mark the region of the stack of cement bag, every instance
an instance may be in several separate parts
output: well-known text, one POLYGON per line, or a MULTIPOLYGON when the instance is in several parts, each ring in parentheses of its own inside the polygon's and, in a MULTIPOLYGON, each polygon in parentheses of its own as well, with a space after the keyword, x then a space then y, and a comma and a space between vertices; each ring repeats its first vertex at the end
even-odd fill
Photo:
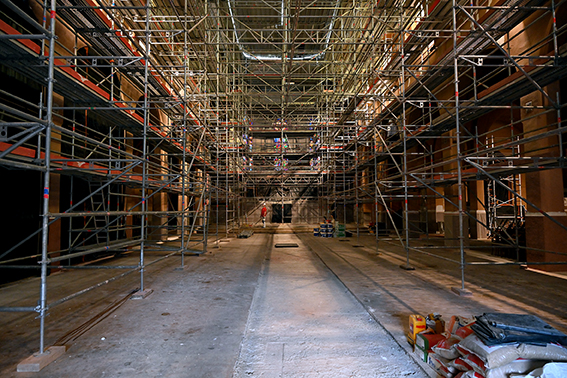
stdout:
POLYGON ((427 352, 418 354, 440 375, 449 378, 567 378, 567 336, 536 317, 531 315, 505 314, 490 313, 468 319, 453 315, 440 341, 439 335, 427 334, 419 334, 416 340, 416 353, 418 353, 418 346, 423 344, 420 339, 432 340, 427 352))

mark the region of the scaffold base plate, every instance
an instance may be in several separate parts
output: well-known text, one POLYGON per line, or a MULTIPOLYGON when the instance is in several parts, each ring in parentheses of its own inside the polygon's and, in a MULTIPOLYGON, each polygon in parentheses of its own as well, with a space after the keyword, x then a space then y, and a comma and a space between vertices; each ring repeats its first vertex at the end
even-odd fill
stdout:
POLYGON ((399 268, 406 270, 415 270, 415 267, 411 266, 412 265, 403 264, 399 266, 401 267, 399 268))
POLYGON ((66 350, 66 346, 51 346, 45 350, 43 354, 35 354, 27 358, 19 364, 17 366, 17 372, 38 372, 46 366, 64 354, 66 350))
POLYGON ((148 296, 153 292, 153 289, 146 289, 144 290, 135 292, 131 297, 131 299, 135 300, 140 299, 144 299, 148 296))
POLYGON ((456 287, 451 287, 451 291, 452 291, 458 295, 461 296, 469 297, 473 295, 474 294, 470 291, 469 290, 456 287))

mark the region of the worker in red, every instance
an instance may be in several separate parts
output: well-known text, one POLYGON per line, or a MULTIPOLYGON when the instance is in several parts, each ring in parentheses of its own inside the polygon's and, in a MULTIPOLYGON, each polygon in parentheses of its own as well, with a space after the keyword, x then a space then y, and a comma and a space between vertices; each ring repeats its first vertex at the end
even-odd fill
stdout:
POLYGON ((266 226, 266 220, 267 210, 266 205, 264 202, 263 207, 261 210, 261 215, 263 226, 264 229, 266 226))

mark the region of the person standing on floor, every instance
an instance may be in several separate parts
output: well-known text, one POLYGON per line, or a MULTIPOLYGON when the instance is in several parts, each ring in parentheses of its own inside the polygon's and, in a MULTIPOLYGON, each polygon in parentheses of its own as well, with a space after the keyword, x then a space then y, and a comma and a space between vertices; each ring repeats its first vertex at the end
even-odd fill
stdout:
POLYGON ((266 226, 266 220, 267 210, 266 205, 264 202, 263 207, 261 210, 261 215, 263 227, 264 229, 266 226))

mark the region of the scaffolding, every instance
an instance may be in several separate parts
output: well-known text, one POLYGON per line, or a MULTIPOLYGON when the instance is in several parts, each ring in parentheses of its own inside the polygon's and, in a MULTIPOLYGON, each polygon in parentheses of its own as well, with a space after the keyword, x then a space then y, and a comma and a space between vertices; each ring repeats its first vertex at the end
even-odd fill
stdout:
MULTIPOLYGON (((41 222, 35 230, 2 251, 0 268, 4 270, 40 269, 41 282, 38 305, 3 307, 1 311, 38 312, 40 321, 39 354, 45 351, 45 319, 50 309, 80 295, 133 273, 140 273, 139 292, 145 295, 144 272, 146 267, 178 254, 183 268, 185 254, 205 254, 207 249, 212 197, 225 190, 212 181, 219 171, 219 164, 208 147, 223 138, 229 141, 227 132, 220 130, 218 114, 210 110, 212 100, 206 96, 211 85, 207 71, 214 71, 218 63, 203 54, 198 63, 190 63, 190 45, 203 31, 195 28, 207 18, 188 14, 207 14, 204 9, 189 9, 200 5, 186 2, 183 14, 172 4, 141 3, 137 6, 85 0, 78 2, 61 1, 22 7, 5 0, 0 23, 0 59, 5 77, 25 83, 25 91, 2 88, 0 158, 6 188, 17 175, 11 172, 24 172, 29 179, 37 171, 42 181, 41 222), (87 288, 79 288, 75 294, 47 301, 48 277, 52 269, 98 269, 116 269, 120 274, 87 288), (102 259, 124 253, 139 253, 139 264, 130 266, 97 264, 102 259), (36 253, 33 246, 37 241, 40 246, 36 253), (41 25, 35 20, 44 18, 41 25)), ((222 87, 217 83, 216 94, 222 87)))
MULTIPOLYGON (((565 264, 565 251, 542 247, 526 239, 530 222, 542 222, 559 233, 565 233, 563 204, 545 205, 528 190, 550 172, 562 172, 564 165, 565 99, 567 8, 564 2, 536 0, 368 1, 355 0, 281 1, 216 0, 203 2, 169 0, 137 1, 53 0, 45 4, 32 2, 29 10, 5 0, 0 22, 0 65, 10 84, 23 83, 21 89, 4 87, 0 90, 0 166, 6 179, 41 180, 38 227, 0 252, 0 269, 37 269, 41 271, 40 305, 0 309, 2 311, 38 311, 41 324, 40 352, 44 351, 44 319, 48 309, 75 296, 46 302, 49 269, 77 269, 85 263, 94 269, 99 258, 127 253, 140 254, 137 266, 116 265, 118 279, 132 273, 140 273, 140 290, 144 292, 144 268, 176 254, 183 268, 185 254, 204 254, 209 246, 258 223, 261 204, 271 205, 273 223, 291 222, 312 225, 331 219, 347 225, 356 237, 371 230, 376 236, 376 251, 396 243, 405 250, 403 269, 412 269, 411 254, 421 253, 456 265, 462 285, 454 291, 467 295, 465 273, 467 265, 489 263, 467 259, 469 249, 488 248, 513 259, 505 264, 548 266, 565 264), (473 244, 471 240, 488 238, 492 242, 473 244), (148 251, 159 257, 149 261, 148 251)), ((77 295, 99 286, 81 289, 77 295)))
POLYGON ((329 188, 337 188, 336 181, 342 181, 340 195, 334 194, 329 203, 339 198, 354 207, 353 217, 358 233, 360 225, 360 204, 365 205, 367 221, 375 224, 377 243, 399 241, 408 255, 404 269, 411 269, 410 253, 423 253, 459 265, 462 286, 454 290, 465 295, 465 269, 467 265, 488 263, 465 259, 471 233, 476 229, 490 236, 495 243, 485 246, 492 249, 500 242, 514 251, 511 264, 531 266, 565 264, 565 251, 552 251, 526 245, 525 230, 526 215, 536 212, 552 222, 557 232, 564 233, 566 229, 560 217, 564 211, 546 211, 529 199, 522 183, 528 174, 564 168, 564 124, 560 117, 565 105, 559 95, 559 81, 565 73, 564 50, 565 24, 557 25, 556 12, 564 12, 564 5, 551 2, 524 2, 455 1, 430 5, 424 2, 399 3, 396 11, 378 7, 374 15, 384 29, 375 48, 383 53, 373 59, 366 92, 355 92, 356 105, 350 106, 351 114, 343 113, 336 136, 348 141, 335 159, 344 162, 346 173, 335 171, 333 178, 327 181, 329 188), (419 240, 431 234, 431 230, 444 231, 444 244, 426 245, 419 240), (430 215, 439 199, 442 203, 445 229, 441 229, 430 215), (542 261, 529 261, 530 252, 547 253, 554 256, 542 261), (379 226, 396 234, 391 237, 379 236, 379 226), (448 251, 456 246, 461 256, 455 259, 448 251), (538 35, 526 42, 528 32, 538 35), (548 33, 535 32, 535 28, 544 28, 548 33), (498 118, 496 123, 488 117, 498 118))

